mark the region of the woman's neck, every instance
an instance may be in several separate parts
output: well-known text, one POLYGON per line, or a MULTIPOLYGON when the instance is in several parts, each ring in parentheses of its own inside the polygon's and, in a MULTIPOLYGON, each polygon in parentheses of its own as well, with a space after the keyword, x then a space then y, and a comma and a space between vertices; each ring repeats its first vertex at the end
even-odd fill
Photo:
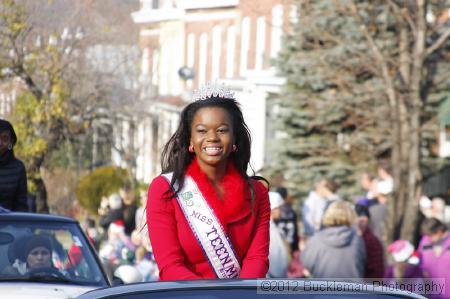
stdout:
POLYGON ((200 169, 205 173, 208 178, 214 185, 218 185, 222 180, 226 173, 226 164, 215 166, 204 164, 199 164, 200 169))

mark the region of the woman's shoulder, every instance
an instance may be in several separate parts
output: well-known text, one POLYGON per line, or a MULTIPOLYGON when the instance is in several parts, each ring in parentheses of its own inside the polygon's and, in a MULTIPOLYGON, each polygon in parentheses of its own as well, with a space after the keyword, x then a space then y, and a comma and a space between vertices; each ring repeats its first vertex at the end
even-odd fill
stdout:
POLYGON ((250 178, 252 184, 256 194, 261 195, 268 194, 268 190, 266 186, 260 180, 256 178, 250 178))
POLYGON ((169 185, 169 181, 165 174, 162 174, 155 177, 150 184, 150 186, 155 185, 169 185))
POLYGON ((148 199, 157 198, 159 198, 169 190, 170 190, 170 184, 168 179, 163 175, 159 175, 153 179, 149 186, 148 193, 148 199))

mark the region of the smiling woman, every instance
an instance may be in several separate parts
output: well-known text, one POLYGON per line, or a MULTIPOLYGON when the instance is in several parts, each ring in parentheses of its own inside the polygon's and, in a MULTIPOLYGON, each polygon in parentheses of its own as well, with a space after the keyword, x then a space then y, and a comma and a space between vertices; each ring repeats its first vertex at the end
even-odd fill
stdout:
POLYGON ((265 277, 268 269, 269 227, 270 212, 267 189, 260 183, 248 177, 247 168, 250 158, 251 137, 240 108, 230 92, 223 87, 207 85, 182 112, 178 128, 165 147, 162 156, 162 175, 154 179, 149 188, 147 206, 147 221, 149 233, 156 261, 159 267, 161 280, 173 280, 215 278, 256 278, 265 277))

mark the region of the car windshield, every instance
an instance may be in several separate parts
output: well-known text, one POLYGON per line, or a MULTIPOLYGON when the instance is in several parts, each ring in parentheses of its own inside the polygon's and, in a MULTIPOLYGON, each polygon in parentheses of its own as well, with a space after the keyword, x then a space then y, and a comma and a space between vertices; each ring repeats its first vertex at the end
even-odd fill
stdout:
POLYGON ((10 220, 8 223, 0 223, 0 281, 33 281, 93 286, 107 286, 104 276, 92 251, 78 226, 73 223, 50 222, 44 223, 15 222, 10 220))

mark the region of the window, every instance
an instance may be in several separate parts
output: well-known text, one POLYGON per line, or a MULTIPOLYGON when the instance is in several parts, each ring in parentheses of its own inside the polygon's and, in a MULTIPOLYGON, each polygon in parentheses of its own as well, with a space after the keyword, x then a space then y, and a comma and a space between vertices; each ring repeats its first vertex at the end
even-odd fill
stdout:
POLYGON ((281 5, 276 5, 272 10, 272 22, 271 43, 271 57, 274 58, 276 57, 281 47, 282 30, 283 24, 283 6, 281 5))
POLYGON ((244 17, 242 21, 242 26, 241 45, 240 62, 241 60, 240 67, 240 76, 244 76, 247 70, 248 60, 249 45, 250 37, 250 18, 248 17, 244 17))
POLYGON ((212 39, 212 76, 212 80, 218 79, 220 77, 221 49, 222 49, 221 44, 221 37, 222 31, 220 26, 216 26, 213 28, 212 39))
POLYGON ((202 33, 200 37, 200 47, 199 56, 200 54, 199 63, 199 73, 198 80, 199 86, 201 86, 205 84, 206 80, 206 76, 207 58, 208 37, 206 33, 202 33))
POLYGON ((233 77, 234 75, 235 52, 236 42, 236 29, 234 25, 228 28, 227 33, 227 62, 226 67, 227 65, 226 72, 226 77, 233 77))
POLYGON ((257 22, 257 26, 256 47, 256 56, 255 69, 257 70, 261 70, 263 66, 264 56, 265 50, 266 24, 265 17, 258 17, 257 22))

